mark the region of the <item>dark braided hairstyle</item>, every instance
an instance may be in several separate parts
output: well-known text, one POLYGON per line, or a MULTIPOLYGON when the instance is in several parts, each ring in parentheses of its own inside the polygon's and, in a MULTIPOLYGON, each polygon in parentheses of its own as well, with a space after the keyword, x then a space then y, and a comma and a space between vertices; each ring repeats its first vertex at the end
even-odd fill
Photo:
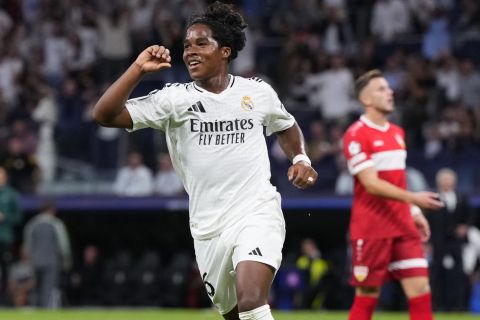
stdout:
POLYGON ((213 38, 223 47, 231 47, 230 61, 236 58, 239 51, 240 51, 245 47, 246 37, 244 31, 243 31, 247 26, 242 16, 238 12, 233 9, 233 6, 217 1, 210 5, 209 5, 204 13, 193 16, 188 23, 187 28, 198 23, 207 25, 212 31, 213 38))

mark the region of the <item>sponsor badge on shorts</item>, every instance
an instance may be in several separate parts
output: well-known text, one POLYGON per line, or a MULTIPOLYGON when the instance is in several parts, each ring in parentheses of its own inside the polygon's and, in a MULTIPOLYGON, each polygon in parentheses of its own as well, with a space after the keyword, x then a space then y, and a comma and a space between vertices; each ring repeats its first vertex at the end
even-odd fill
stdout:
POLYGON ((353 271, 354 276, 357 281, 361 282, 365 280, 367 278, 369 270, 367 266, 354 266, 353 271))

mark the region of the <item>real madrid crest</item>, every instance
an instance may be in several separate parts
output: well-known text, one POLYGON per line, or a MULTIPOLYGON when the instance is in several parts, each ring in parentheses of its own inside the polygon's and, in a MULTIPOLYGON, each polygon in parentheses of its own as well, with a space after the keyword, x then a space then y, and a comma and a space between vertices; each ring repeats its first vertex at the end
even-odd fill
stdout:
POLYGON ((249 111, 253 110, 254 106, 252 99, 250 96, 243 96, 241 103, 241 107, 246 110, 249 111))

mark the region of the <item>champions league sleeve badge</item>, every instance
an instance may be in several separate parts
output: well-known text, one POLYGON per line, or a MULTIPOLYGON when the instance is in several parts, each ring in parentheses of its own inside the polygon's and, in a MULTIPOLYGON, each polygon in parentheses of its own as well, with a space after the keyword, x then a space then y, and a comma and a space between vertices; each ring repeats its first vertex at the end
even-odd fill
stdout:
POLYGON ((252 99, 250 96, 243 96, 241 103, 241 106, 244 110, 251 111, 253 110, 254 106, 252 99))
POLYGON ((349 145, 348 144, 348 149, 351 156, 353 156, 361 152, 361 147, 360 143, 355 141, 351 141, 349 145))

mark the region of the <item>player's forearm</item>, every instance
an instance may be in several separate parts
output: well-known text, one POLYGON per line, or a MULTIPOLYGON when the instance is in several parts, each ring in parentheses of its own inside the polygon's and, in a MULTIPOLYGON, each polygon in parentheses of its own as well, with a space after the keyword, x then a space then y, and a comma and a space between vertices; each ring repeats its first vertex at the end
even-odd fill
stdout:
POLYGON ((99 100, 95 106, 93 112, 93 116, 96 122, 102 125, 109 126, 117 116, 121 113, 125 106, 125 104, 133 90, 139 82, 144 74, 139 66, 133 63, 123 74, 120 78, 115 81, 106 91, 99 100))
POLYGON ((293 126, 284 131, 277 134, 278 140, 281 147, 284 152, 290 161, 297 155, 300 154, 306 154, 305 149, 305 144, 303 135, 296 121, 293 126))
POLYGON ((390 199, 402 201, 409 203, 413 203, 413 198, 412 193, 389 182, 380 178, 376 178, 364 184, 365 187, 368 193, 372 194, 372 195, 390 199))

